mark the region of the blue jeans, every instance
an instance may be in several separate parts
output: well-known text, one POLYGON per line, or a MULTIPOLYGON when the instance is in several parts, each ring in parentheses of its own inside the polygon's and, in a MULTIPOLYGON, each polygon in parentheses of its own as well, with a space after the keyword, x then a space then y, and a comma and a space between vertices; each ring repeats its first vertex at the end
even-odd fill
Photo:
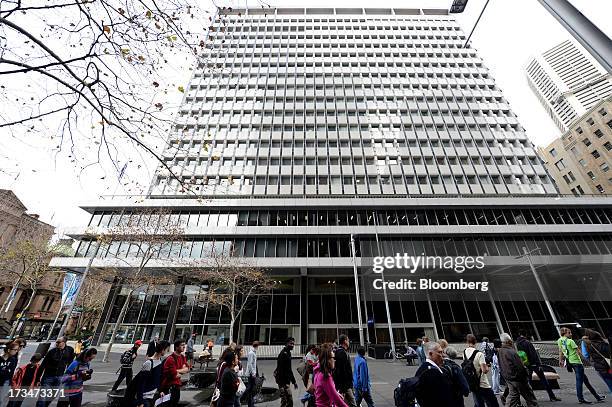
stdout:
POLYGON ((491 375, 492 381, 492 391, 497 394, 497 393, 501 393, 500 382, 500 370, 498 366, 494 365, 492 365, 492 377, 491 375))
POLYGON ((575 373, 576 381, 576 388, 578 400, 584 400, 583 389, 583 383, 587 388, 596 399, 600 398, 596 391, 591 385, 584 371, 584 366, 581 364, 571 364, 572 367, 575 373))
MULTIPOLYGON (((42 378, 40 389, 59 389, 62 387, 61 376, 48 376, 42 378)), ((46 407, 50 405, 54 398, 39 398, 37 402, 36 407, 46 407)))
POLYGON ((607 384, 608 388, 610 393, 612 393, 612 374, 608 372, 604 373, 598 372, 603 381, 607 384))
POLYGON ((497 399, 491 388, 479 388, 477 392, 472 392, 475 404, 475 407, 500 407, 497 399))

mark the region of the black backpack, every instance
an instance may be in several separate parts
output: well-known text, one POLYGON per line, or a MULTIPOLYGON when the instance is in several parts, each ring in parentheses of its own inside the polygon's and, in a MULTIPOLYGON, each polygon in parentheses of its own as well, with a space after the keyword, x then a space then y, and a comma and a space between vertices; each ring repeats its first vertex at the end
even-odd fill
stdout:
POLYGON ((485 355, 485 362, 490 365, 491 364, 493 363, 493 358, 495 351, 487 344, 484 351, 485 355))
POLYGON ((473 363, 476 356, 479 352, 478 350, 474 350, 470 358, 466 358, 466 352, 463 353, 464 359, 461 365, 462 371, 466 379, 470 389, 470 391, 474 392, 478 390, 480 386, 480 378, 481 374, 478 373, 473 363))
POLYGON ((415 406, 418 383, 419 383, 419 377, 415 375, 415 377, 403 379, 400 380, 398 385, 394 391, 394 402, 396 407, 413 407, 415 406))

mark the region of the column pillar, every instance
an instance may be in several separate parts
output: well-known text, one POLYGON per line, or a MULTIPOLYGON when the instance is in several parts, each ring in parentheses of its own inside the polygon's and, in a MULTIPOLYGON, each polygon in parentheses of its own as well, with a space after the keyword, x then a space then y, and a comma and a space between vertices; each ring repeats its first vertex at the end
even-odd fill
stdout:
POLYGON ((305 268, 301 269, 300 284, 300 302, 301 306, 300 315, 300 344, 304 345, 308 345, 308 281, 307 272, 305 268))
POLYGON ((178 315, 179 307, 179 303, 182 296, 184 292, 184 279, 181 277, 174 287, 173 297, 171 302, 167 320, 163 338, 166 340, 170 341, 174 340, 175 326, 178 315))

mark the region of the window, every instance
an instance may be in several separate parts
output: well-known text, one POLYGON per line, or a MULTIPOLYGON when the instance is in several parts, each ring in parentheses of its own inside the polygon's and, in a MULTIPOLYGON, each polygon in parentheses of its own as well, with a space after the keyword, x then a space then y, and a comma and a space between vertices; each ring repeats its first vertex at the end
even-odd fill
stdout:
POLYGON ((600 129, 596 129, 594 132, 595 135, 599 138, 603 137, 604 134, 603 133, 600 129))
POLYGON ((577 127, 576 130, 576 131, 578 134, 582 134, 583 133, 583 129, 582 131, 581 127, 577 127))
POLYGON ((587 174, 590 178, 594 180, 595 178, 596 180, 596 177, 592 171, 588 171, 587 174))
POLYGON ((609 142, 607 142, 603 145, 606 149, 608 151, 612 150, 612 143, 608 141, 609 142))
POLYGON ((592 144, 590 140, 588 138, 584 138, 582 141, 586 146, 590 146, 592 144))
POLYGON ((567 167, 566 166, 564 163, 563 159, 561 159, 555 163, 556 168, 559 170, 562 170, 567 167))
POLYGON ((609 125, 607 126, 612 129, 612 120, 609 121, 605 124, 609 125))
POLYGON ((599 192, 603 194, 604 192, 605 194, 605 192, 604 188, 600 185, 598 185, 600 184, 596 185, 596 188, 599 192))
POLYGON ((555 150, 554 148, 550 150, 550 153, 552 157, 556 157, 558 154, 556 150, 556 148, 555 150))
POLYGON ((604 172, 608 172, 610 168, 609 169, 609 164, 607 163, 602 163, 600 166, 601 171, 604 172))
POLYGON ((592 118, 588 118, 586 121, 590 126, 594 125, 594 120, 592 118))
POLYGON ((572 147, 570 151, 576 156, 580 155, 579 154, 579 152, 576 147, 572 147))
POLYGON ((595 159, 600 158, 600 154, 597 150, 593 150, 591 153, 591 154, 595 159))
POLYGON ((607 113, 607 111, 603 108, 598 111, 598 112, 602 117, 606 115, 607 113))
POLYGON ((584 159, 580 159, 579 162, 581 165, 581 166, 586 167, 586 161, 584 159))

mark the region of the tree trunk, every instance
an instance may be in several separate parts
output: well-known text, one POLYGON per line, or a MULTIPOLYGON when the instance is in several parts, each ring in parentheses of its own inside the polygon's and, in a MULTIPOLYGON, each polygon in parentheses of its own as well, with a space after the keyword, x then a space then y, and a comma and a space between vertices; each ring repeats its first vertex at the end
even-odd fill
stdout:
MULTIPOLYGON (((26 304, 22 309, 20 312, 22 316, 23 317, 27 311, 36 295, 37 291, 38 290, 34 289, 33 290, 26 304)), ((16 332, 15 332, 19 323, 19 319, 16 319, 13 324, 11 331, 9 335, 10 338, 13 338, 16 332)))
POLYGON ((102 361, 105 362, 109 362, 109 358, 112 347, 118 329, 124 318, 129 306, 130 299, 134 289, 131 289, 128 294, 125 302, 123 306, 115 324, 114 324, 110 339, 108 344, 102 361))
POLYGON ((231 321, 229 333, 229 341, 231 344, 234 340, 233 335, 234 328, 234 324, 236 319, 235 312, 235 283, 232 288, 232 295, 230 313, 231 321))

